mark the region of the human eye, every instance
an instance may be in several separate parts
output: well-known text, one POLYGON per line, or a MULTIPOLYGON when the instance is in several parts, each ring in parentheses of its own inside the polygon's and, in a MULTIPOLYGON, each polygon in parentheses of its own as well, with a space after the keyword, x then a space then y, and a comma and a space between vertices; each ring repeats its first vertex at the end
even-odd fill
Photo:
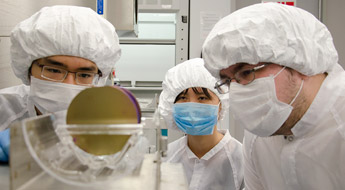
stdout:
POLYGON ((245 82, 246 81, 250 81, 252 79, 253 73, 253 69, 244 69, 240 71, 236 74, 236 80, 245 82))
POLYGON ((57 68, 51 67, 45 67, 45 71, 53 74, 58 74, 63 73, 63 70, 57 68))
POLYGON ((208 100, 210 99, 206 96, 200 96, 199 95, 198 100, 203 101, 208 100))
POLYGON ((187 100, 187 97, 186 96, 183 96, 179 97, 179 100, 187 100))
POLYGON ((94 75, 91 73, 78 73, 78 77, 80 78, 87 79, 92 78, 94 75))
POLYGON ((246 69, 248 70, 244 70, 239 73, 239 75, 243 77, 244 78, 245 78, 250 75, 253 71, 252 69, 246 69))
POLYGON ((180 95, 176 98, 175 103, 177 103, 186 102, 188 99, 186 95, 180 95))
POLYGON ((222 80, 222 84, 230 85, 231 79, 227 78, 223 79, 222 80))

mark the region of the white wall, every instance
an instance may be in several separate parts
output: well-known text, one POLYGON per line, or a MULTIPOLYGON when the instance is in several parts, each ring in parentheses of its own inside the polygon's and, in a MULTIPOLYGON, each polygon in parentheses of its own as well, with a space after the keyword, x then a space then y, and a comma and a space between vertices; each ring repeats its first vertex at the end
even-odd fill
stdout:
MULTIPOLYGON (((319 0, 296 0, 296 6, 305 10, 311 13, 316 17, 319 18, 319 0)), ((235 0, 236 2, 236 10, 237 10, 244 7, 258 3, 260 3, 263 1, 261 0, 235 0)), ((264 1, 268 1, 270 0, 266 0, 264 1)))
POLYGON ((333 37, 333 40, 339 56, 339 63, 343 66, 341 67, 345 68, 345 36, 344 38, 345 32, 345 25, 343 20, 345 17, 345 1, 343 0, 323 0, 322 13, 322 19, 323 23, 327 26, 331 33, 333 37))
POLYGON ((232 8, 234 9, 233 0, 190 0, 190 43, 189 58, 195 58, 200 57, 201 53, 201 48, 204 41, 208 33, 213 27, 216 22, 231 12, 232 8))

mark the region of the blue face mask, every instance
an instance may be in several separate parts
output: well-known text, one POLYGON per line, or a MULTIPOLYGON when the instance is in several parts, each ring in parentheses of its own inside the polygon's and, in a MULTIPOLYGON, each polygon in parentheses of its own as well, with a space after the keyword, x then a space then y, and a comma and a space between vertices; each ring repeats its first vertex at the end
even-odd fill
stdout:
POLYGON ((189 102, 187 103, 177 103, 173 105, 173 116, 176 124, 180 130, 187 134, 192 135, 209 135, 213 134, 213 128, 217 123, 218 117, 218 113, 219 105, 215 105, 196 103, 189 102))

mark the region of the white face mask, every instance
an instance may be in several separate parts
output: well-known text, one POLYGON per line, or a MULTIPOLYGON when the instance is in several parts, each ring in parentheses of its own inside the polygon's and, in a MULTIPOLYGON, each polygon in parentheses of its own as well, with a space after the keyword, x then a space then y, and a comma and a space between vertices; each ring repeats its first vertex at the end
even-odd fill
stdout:
POLYGON ((242 126, 247 130, 254 134, 262 137, 266 137, 270 136, 279 129, 282 125, 287 119, 291 113, 293 109, 292 104, 298 96, 303 86, 303 79, 300 88, 293 100, 289 104, 279 101, 276 95, 275 84, 274 79, 285 67, 274 76, 272 76, 261 78, 255 79, 251 84, 243 85, 233 82, 230 87, 230 104, 231 112, 234 113, 236 126, 242 126))
POLYGON ((34 106, 43 114, 48 113, 52 113, 64 110, 67 110, 70 103, 77 94, 83 90, 90 87, 88 86, 84 86, 68 84, 37 79, 38 78, 31 77, 30 89, 28 106, 29 110, 29 115, 32 116, 36 115, 34 108, 34 106))

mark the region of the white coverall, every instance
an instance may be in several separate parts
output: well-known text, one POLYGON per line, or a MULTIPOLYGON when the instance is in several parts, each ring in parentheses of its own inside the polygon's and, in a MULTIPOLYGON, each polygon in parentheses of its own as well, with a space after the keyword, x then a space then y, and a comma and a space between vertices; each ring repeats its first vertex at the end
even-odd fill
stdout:
POLYGON ((24 119, 30 117, 29 112, 27 106, 28 97, 30 89, 30 87, 25 85, 17 85, 19 86, 15 86, 3 89, 0 90, 0 131, 4 130, 9 127, 10 124, 15 121, 24 119))
POLYGON ((199 159, 190 149, 187 144, 187 136, 182 137, 174 142, 169 144, 168 151, 168 156, 166 161, 174 163, 181 163, 183 164, 189 185, 189 190, 220 190, 224 189, 231 190, 238 190, 243 188, 243 167, 242 144, 230 135, 229 130, 219 130, 224 136, 221 141, 201 158, 199 159))
POLYGON ((308 110, 299 122, 292 128, 293 136, 287 136, 259 137, 248 132, 245 133, 244 147, 245 171, 245 182, 247 190, 334 190, 338 190, 345 189, 345 71, 338 65, 333 72, 330 72, 324 81, 317 95, 308 110))

